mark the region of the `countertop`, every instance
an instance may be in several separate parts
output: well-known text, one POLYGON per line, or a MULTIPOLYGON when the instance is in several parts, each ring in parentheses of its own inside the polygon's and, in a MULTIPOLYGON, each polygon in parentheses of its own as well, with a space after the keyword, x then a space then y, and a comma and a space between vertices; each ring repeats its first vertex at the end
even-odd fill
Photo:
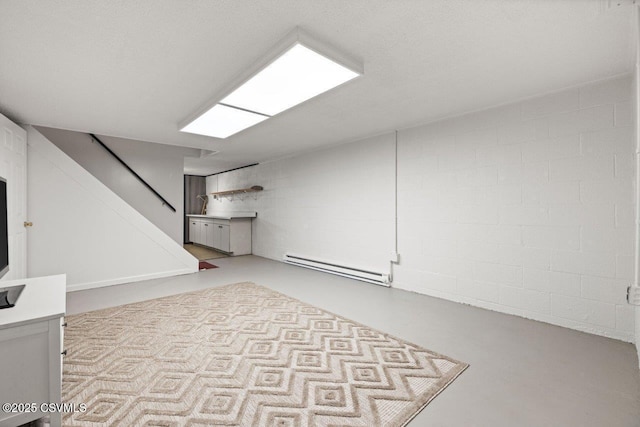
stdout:
POLYGON ((209 214, 210 215, 189 214, 185 215, 188 217, 199 218, 220 219, 229 220, 243 218, 253 218, 257 217, 257 212, 229 212, 231 213, 209 214))
POLYGON ((55 276, 42 277, 0 282, 0 288, 8 287, 23 284, 27 284, 14 307, 0 310, 0 329, 15 326, 37 320, 44 320, 64 316, 66 308, 66 275, 57 275, 55 276))

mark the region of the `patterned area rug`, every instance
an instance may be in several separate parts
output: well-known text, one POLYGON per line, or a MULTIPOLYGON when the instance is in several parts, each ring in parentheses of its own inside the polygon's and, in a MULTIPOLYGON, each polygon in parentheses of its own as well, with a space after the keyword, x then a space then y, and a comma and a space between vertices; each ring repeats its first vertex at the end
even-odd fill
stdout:
POLYGON ((68 351, 63 368, 63 402, 87 403, 87 412, 64 414, 64 426, 266 426, 281 427, 314 426, 403 426, 465 369, 468 365, 380 332, 253 283, 239 283, 66 317, 65 347, 68 351))

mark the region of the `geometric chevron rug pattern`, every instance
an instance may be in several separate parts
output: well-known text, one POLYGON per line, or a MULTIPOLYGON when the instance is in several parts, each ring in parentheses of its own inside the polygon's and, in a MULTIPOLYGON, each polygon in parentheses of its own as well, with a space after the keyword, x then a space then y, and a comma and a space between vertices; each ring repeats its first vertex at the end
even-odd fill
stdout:
POLYGON ((63 403, 85 403, 88 411, 63 414, 63 426, 271 426, 275 427, 314 426, 404 426, 469 365, 462 363, 253 283, 239 283, 95 311, 67 317, 63 374, 63 403))

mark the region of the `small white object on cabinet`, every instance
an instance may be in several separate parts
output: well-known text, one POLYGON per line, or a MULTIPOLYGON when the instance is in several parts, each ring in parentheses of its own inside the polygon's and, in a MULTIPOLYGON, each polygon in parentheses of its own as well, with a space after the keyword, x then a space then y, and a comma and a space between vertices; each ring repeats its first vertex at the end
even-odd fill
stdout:
POLYGON ((38 405, 45 403, 61 403, 63 323, 66 307, 66 275, 58 275, 2 282, 2 287, 7 287, 25 284, 25 287, 14 307, 0 310, 0 376, 0 403, 37 403, 36 412, 0 412, 0 427, 21 425, 49 415, 51 427, 61 427, 61 413, 42 413, 38 405))

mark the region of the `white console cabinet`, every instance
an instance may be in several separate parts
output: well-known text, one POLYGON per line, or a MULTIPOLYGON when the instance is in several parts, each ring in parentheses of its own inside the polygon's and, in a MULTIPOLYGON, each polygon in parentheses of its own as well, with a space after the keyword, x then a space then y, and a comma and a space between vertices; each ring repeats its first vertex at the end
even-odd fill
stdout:
MULTIPOLYGON (((24 284, 26 285, 15 306, 10 308, 0 309, 0 403, 36 403, 38 407, 43 403, 61 403, 63 324, 66 306, 66 275, 44 277, 0 282, 0 288, 24 284)), ((61 413, 41 413, 39 409, 34 412, 10 412, 0 411, 0 427, 14 427, 49 415, 51 427, 61 427, 61 413)))

